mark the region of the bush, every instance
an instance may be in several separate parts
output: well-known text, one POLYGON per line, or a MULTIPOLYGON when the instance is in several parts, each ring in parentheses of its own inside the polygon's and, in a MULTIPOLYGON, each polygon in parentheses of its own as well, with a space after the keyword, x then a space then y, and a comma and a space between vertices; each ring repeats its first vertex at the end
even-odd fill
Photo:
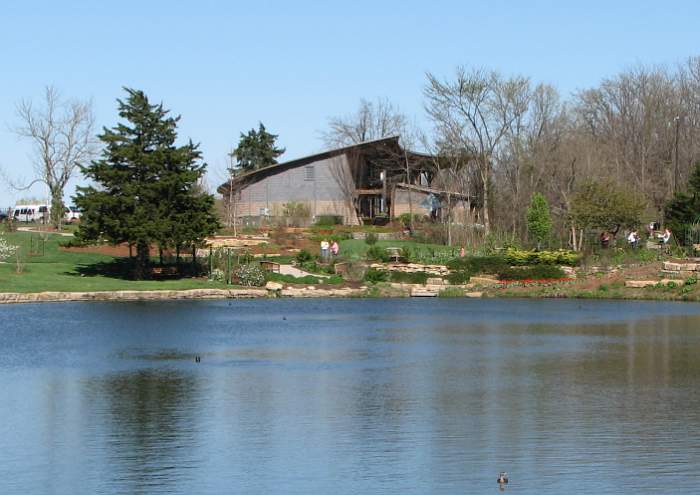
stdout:
POLYGON ((376 245, 372 245, 366 252, 366 258, 369 260, 380 261, 384 262, 389 261, 389 257, 386 250, 376 245))
POLYGON ((389 274, 387 271, 374 269, 369 269, 366 273, 364 279, 366 282, 371 283, 386 282, 389 278, 389 274))
POLYGON ((378 238, 376 234, 372 232, 368 232, 370 233, 367 233, 365 239, 365 243, 371 246, 374 246, 377 242, 378 238))
POLYGON ((574 251, 560 249, 555 251, 529 251, 510 248, 506 250, 504 259, 507 264, 520 266, 542 264, 576 266, 580 260, 580 255, 574 251))
POLYGON ((318 226, 328 226, 343 225, 343 217, 338 215, 319 215, 316 220, 315 225, 318 226))
POLYGON ((447 267, 454 271, 466 271, 472 273, 486 273, 495 274, 502 270, 506 269, 509 265, 503 257, 493 255, 495 256, 472 256, 455 258, 447 262, 447 267))
POLYGON ((553 279, 558 279, 565 278, 566 276, 565 272, 557 266, 549 265, 534 265, 536 266, 525 267, 507 268, 499 271, 498 276, 499 280, 530 280, 553 279))
POLYGON ((470 281, 471 273, 465 270, 460 270, 452 272, 446 277, 448 282, 453 285, 460 285, 468 283, 470 281))
POLYGON ((258 263, 250 263, 252 264, 239 265, 234 274, 239 284, 246 286, 255 286, 257 287, 265 285, 265 274, 264 272, 258 263))
POLYGON ((302 249, 296 256, 296 260, 299 265, 309 262, 313 260, 313 256, 307 251, 302 249))
POLYGON ((400 283, 421 284, 425 284, 429 277, 428 273, 424 272, 405 272, 392 271, 390 274, 390 280, 393 282, 400 283))

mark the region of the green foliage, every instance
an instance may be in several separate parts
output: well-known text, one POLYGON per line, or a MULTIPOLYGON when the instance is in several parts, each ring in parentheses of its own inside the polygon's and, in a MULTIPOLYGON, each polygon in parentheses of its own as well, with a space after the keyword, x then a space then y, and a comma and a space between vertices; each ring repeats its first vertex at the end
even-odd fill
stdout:
POLYGON ((532 195, 531 201, 526 214, 528 229, 529 234, 537 241, 538 250, 543 241, 549 237, 552 229, 552 221, 550 215, 548 203, 541 193, 537 192, 532 195))
POLYGON ((265 285, 265 274, 258 262, 249 264, 244 264, 240 265, 235 269, 234 274, 236 280, 240 285, 247 286, 253 286, 257 287, 265 285))
POLYGON ((697 283, 697 277, 693 276, 691 276, 686 279, 684 283, 687 286, 696 285, 697 283))
POLYGON ((623 188, 610 181, 599 182, 593 181, 587 181, 580 188, 573 198, 570 213, 571 219, 578 228, 595 228, 612 232, 616 232, 621 229, 635 227, 641 223, 641 216, 646 206, 645 201, 631 190, 623 188))
POLYGON ((495 274, 509 266, 504 257, 502 256, 492 255, 494 256, 469 256, 461 258, 454 258, 447 263, 447 267, 451 270, 456 271, 466 271, 474 274, 481 273, 495 274))
POLYGON ((380 261, 384 262, 389 261, 389 256, 385 249, 377 245, 373 245, 366 251, 366 259, 373 261, 380 261))
POLYGON ((309 262, 313 260, 313 256, 306 250, 302 249, 296 256, 296 260, 299 265, 309 262))
POLYGON ((676 193, 672 199, 665 206, 664 213, 667 227, 671 230, 678 242, 683 245, 687 245, 693 242, 693 239, 686 239, 687 232, 700 220, 700 162, 698 162, 689 179, 688 188, 687 192, 682 192, 676 193))
POLYGON ((291 218, 307 218, 311 215, 309 206, 307 204, 300 202, 295 202, 291 201, 284 204, 283 207, 283 216, 291 218))
POLYGON ((508 268, 499 271, 498 276, 499 280, 532 280, 555 279, 565 278, 567 276, 562 269, 556 266, 550 265, 533 265, 535 266, 508 268))
POLYGON ((338 276, 324 277, 316 277, 309 275, 302 277, 295 277, 291 275, 287 275, 276 273, 268 272, 265 274, 266 280, 271 281, 294 284, 315 285, 327 284, 336 285, 342 283, 343 281, 342 277, 338 276))
POLYGON ((368 245, 372 246, 376 244, 378 239, 378 237, 375 233, 371 232, 370 232, 366 234, 365 239, 365 243, 368 245))
POLYGON ((580 255, 573 251, 560 249, 555 251, 527 251, 511 248, 506 250, 504 257, 507 264, 521 266, 525 265, 544 264, 575 266, 580 262, 580 255))
POLYGON ((76 237, 83 242, 106 241, 113 244, 128 243, 136 246, 138 262, 135 273, 137 278, 146 277, 150 246, 155 243, 164 248, 196 245, 220 227, 213 209, 214 197, 202 191, 198 184, 205 172, 206 165, 201 162, 201 153, 196 145, 191 142, 183 146, 176 146, 178 117, 170 117, 161 104, 153 106, 143 92, 126 88, 128 96, 126 102, 118 100, 119 115, 125 122, 103 132, 99 137, 104 145, 101 159, 82 169, 83 173, 95 186, 79 187, 75 203, 83 211, 76 237))
POLYGON ((471 274, 468 270, 459 270, 449 273, 447 277, 446 277, 448 282, 453 285, 461 285, 469 283, 471 274))
POLYGON ((338 215, 319 215, 316 220, 315 225, 318 226, 329 226, 342 225, 343 221, 343 217, 338 215))
POLYGON ((443 298, 458 297, 464 297, 465 293, 464 289, 459 288, 455 287, 448 287, 439 291, 438 296, 443 298))
POLYGON ((428 278, 429 278, 429 274, 425 272, 405 272, 391 271, 389 278, 391 282, 401 283, 418 284, 425 284, 428 278))
POLYGON ((365 282, 372 283, 386 282, 389 278, 389 272, 385 271, 386 270, 369 269, 365 274, 364 278, 365 282))
POLYGON ((259 123, 259 130, 252 129, 246 134, 241 133, 239 143, 232 155, 237 159, 236 168, 245 172, 272 165, 277 164, 277 158, 285 152, 285 148, 277 148, 275 145, 278 136, 268 132, 263 124, 259 123))

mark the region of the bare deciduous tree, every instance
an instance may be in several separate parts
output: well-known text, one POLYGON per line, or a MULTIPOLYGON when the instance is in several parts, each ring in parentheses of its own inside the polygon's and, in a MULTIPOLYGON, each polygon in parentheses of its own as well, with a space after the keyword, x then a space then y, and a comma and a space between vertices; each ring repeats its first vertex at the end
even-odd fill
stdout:
POLYGON ((345 117, 330 117, 328 124, 329 129, 322 133, 322 139, 329 148, 341 147, 391 136, 404 136, 408 121, 404 114, 386 98, 379 98, 373 102, 361 98, 359 107, 356 113, 345 117))
POLYGON ((428 83, 424 91, 426 99, 426 111, 433 122, 442 141, 452 143, 451 148, 463 148, 473 156, 478 165, 483 191, 482 204, 484 227, 487 234, 490 229, 489 200, 492 192, 491 181, 493 162, 504 137, 509 133, 514 122, 527 111, 531 94, 529 80, 524 77, 503 78, 498 72, 478 69, 468 71, 461 67, 456 70, 456 77, 452 80, 441 81, 431 73, 427 73, 428 83))
POLYGON ((29 139, 32 143, 34 156, 34 179, 27 184, 18 184, 11 182, 11 187, 18 190, 26 190, 38 182, 47 185, 51 199, 51 224, 59 229, 65 208, 63 201, 64 189, 78 167, 90 161, 96 152, 96 141, 94 135, 94 118, 91 101, 63 101, 57 90, 50 86, 45 89, 43 105, 37 109, 30 100, 22 100, 17 105, 17 116, 20 123, 14 130, 18 136, 29 139))

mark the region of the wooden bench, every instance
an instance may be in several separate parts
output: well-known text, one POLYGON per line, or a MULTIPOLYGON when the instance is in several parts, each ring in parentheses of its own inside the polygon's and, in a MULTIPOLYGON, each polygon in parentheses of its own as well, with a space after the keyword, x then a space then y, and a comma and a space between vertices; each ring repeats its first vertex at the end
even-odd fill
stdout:
POLYGON ((401 248, 393 247, 387 247, 386 250, 388 254, 390 261, 397 262, 399 262, 401 258, 401 248))
POLYGON ((275 262, 269 261, 260 261, 260 265, 263 270, 269 272, 276 273, 280 273, 280 264, 275 262))

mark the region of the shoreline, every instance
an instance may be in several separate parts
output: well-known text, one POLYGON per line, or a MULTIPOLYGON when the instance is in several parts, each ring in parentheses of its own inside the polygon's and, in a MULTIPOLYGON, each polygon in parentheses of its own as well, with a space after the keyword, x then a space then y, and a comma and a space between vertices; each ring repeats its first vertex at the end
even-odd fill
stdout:
MULTIPOLYGON (((310 287, 301 287, 268 288, 262 287, 219 289, 146 290, 91 291, 87 292, 51 291, 22 293, 14 292, 0 292, 0 305, 51 302, 128 302, 151 301, 206 300, 277 298, 402 298, 413 297, 409 287, 376 286, 356 288, 349 287, 335 288, 310 287)), ((469 292, 465 290, 461 293, 439 294, 437 298, 538 299, 589 299, 618 301, 629 300, 700 302, 699 297, 680 294, 668 290, 636 289, 621 291, 602 292, 594 289, 564 290, 544 290, 534 287, 530 290, 522 290, 495 289, 491 287, 484 287, 478 292, 469 292)))

